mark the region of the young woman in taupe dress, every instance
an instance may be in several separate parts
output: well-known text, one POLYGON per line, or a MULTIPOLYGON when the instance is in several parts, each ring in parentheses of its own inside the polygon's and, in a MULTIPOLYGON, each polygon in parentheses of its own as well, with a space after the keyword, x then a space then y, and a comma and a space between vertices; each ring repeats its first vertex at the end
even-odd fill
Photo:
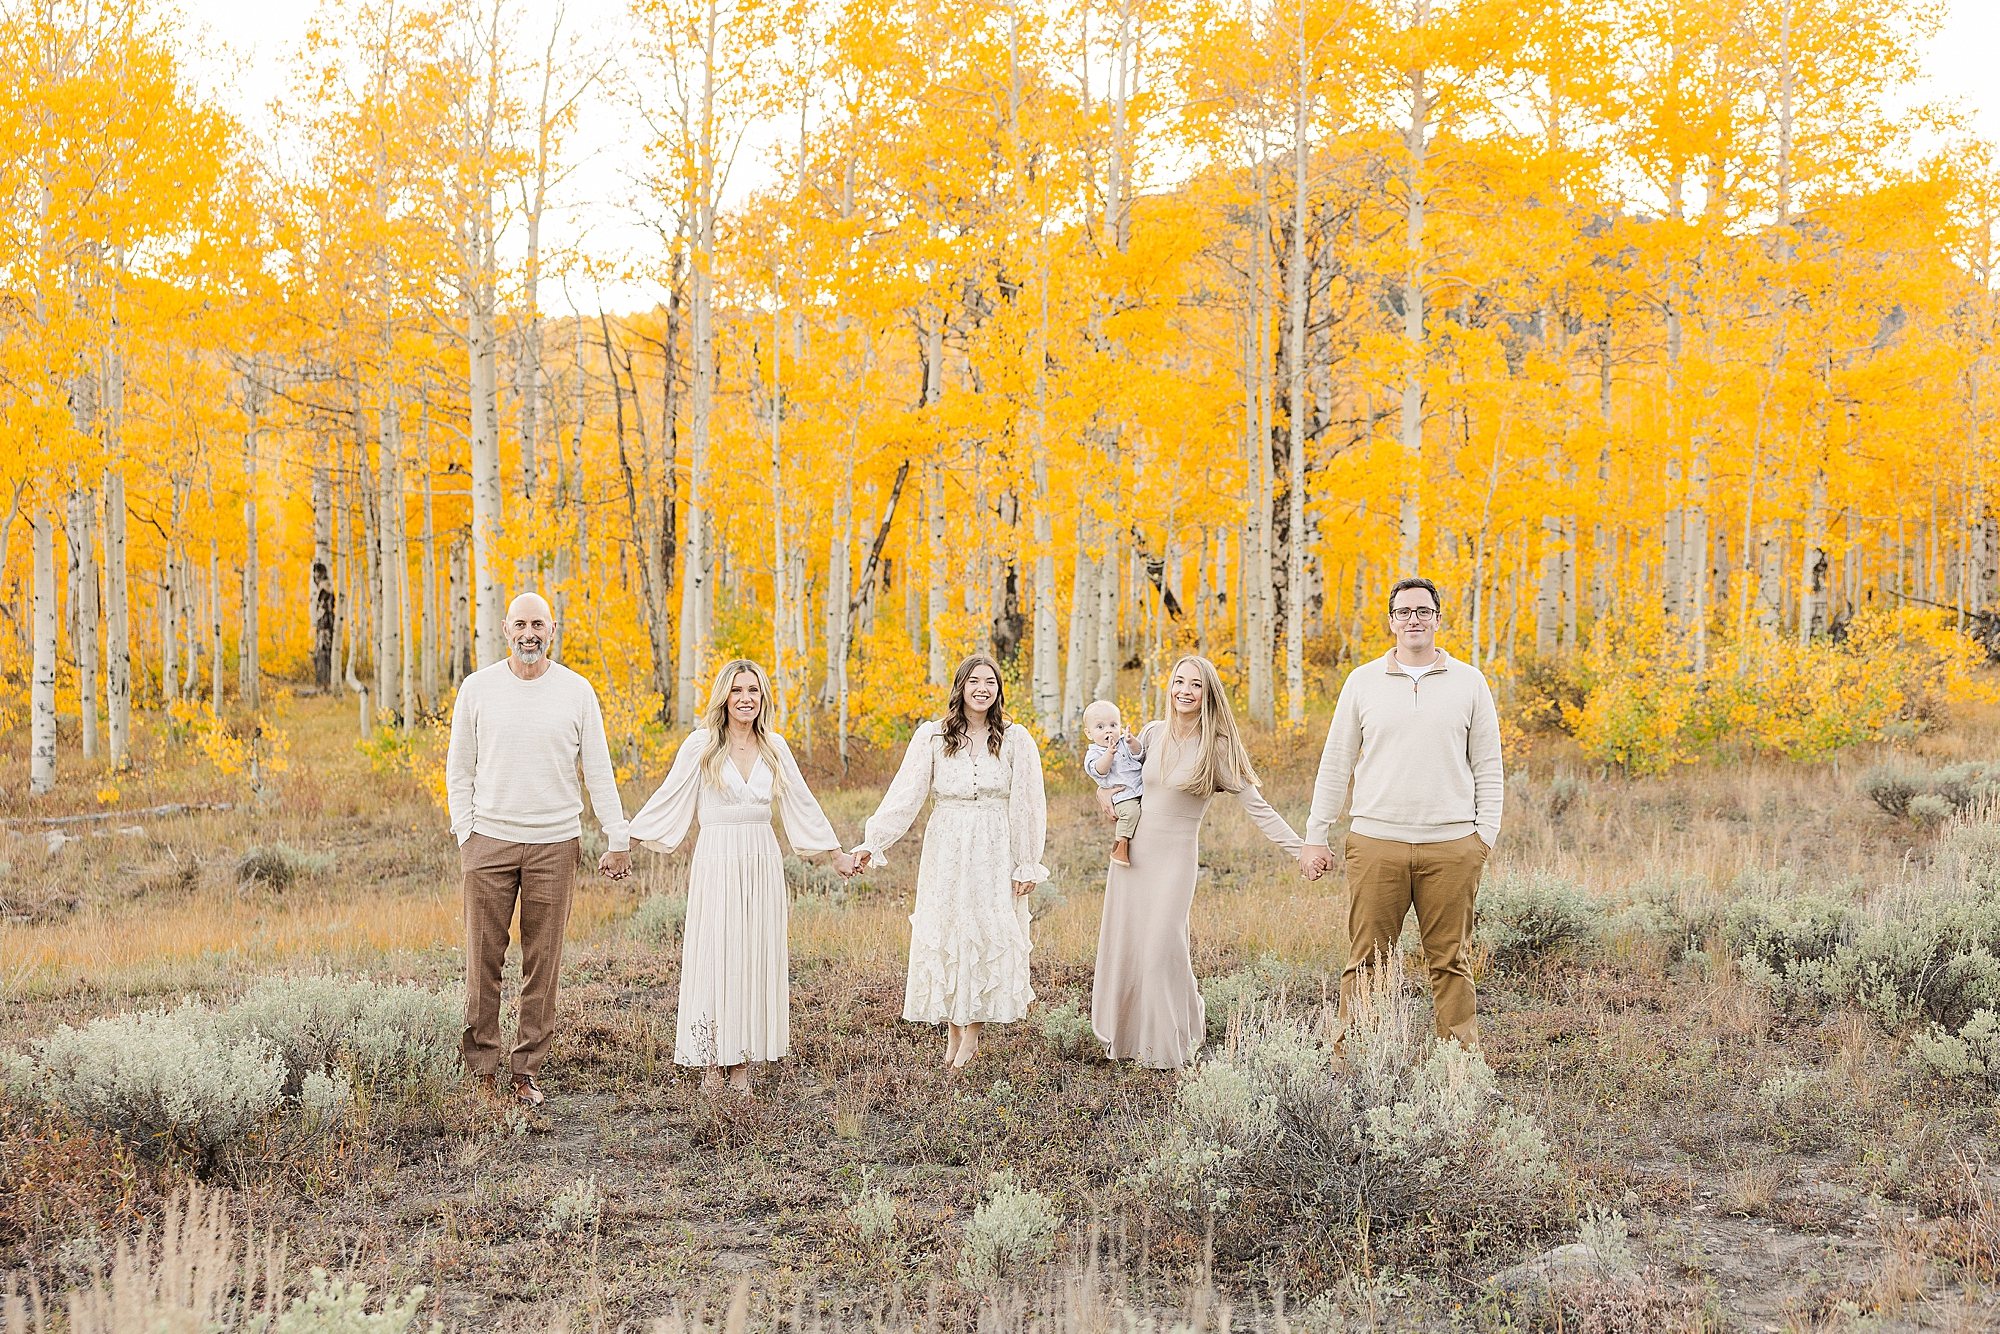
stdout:
POLYGON ((1199 832, 1209 802, 1218 791, 1232 794, 1267 838, 1299 858, 1303 841, 1262 796, 1215 668, 1206 658, 1191 656, 1176 662, 1169 685, 1169 718, 1147 724, 1138 737, 1145 757, 1143 812, 1129 848, 1129 866, 1110 865, 1092 995, 1092 1027, 1112 1059, 1131 1059, 1149 1068, 1177 1069, 1190 1061, 1206 1035, 1205 1006, 1191 966, 1189 917, 1199 862, 1199 832))

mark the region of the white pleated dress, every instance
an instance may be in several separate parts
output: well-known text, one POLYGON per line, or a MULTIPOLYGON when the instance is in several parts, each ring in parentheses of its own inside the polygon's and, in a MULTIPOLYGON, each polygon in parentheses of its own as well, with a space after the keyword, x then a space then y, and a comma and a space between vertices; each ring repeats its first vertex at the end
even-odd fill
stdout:
POLYGON ((1050 875, 1041 863, 1046 833, 1045 795, 1038 749, 1029 731, 1011 723, 1004 734, 1001 756, 992 756, 981 737, 947 757, 938 722, 925 722, 916 731, 891 786, 865 828, 864 847, 881 863, 885 850, 905 834, 930 797, 936 802, 924 835, 914 907, 904 1017, 911 1022, 965 1024, 1014 1022, 1024 1017, 1035 996, 1029 983, 1030 917, 1026 899, 1013 894, 1012 881, 1040 883, 1050 875))
POLYGON ((690 863, 674 1062, 689 1067, 727 1066, 780 1059, 789 1052, 788 897, 782 853, 772 827, 773 795, 793 851, 805 856, 841 846, 782 737, 772 737, 784 771, 779 785, 761 757, 746 782, 732 761, 724 758, 721 789, 708 785, 700 771, 710 732, 699 728, 682 744, 668 777, 630 824, 631 838, 657 851, 672 852, 697 818, 701 827, 690 863))

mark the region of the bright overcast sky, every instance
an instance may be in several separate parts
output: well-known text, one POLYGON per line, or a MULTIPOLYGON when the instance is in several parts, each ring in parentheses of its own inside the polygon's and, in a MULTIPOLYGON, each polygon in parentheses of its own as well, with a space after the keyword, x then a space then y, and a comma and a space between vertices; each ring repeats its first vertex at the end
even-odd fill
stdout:
MULTIPOLYGON (((196 31, 196 48, 214 53, 204 74, 252 125, 262 125, 264 104, 286 92, 290 60, 314 7, 310 0, 181 0, 196 31)), ((1948 0, 1948 17, 1927 58, 1928 85, 1908 90, 1908 104, 1942 100, 1954 104, 1982 138, 2000 143, 2000 0, 1948 0)), ((650 235, 631 220, 620 205, 631 194, 626 182, 625 129, 618 115, 599 113, 590 117, 578 147, 590 156, 572 179, 562 213, 544 223, 557 244, 585 242, 597 253, 628 251, 646 244, 650 235)), ((567 27, 584 29, 611 46, 626 27, 626 0, 564 0, 567 27)), ((581 309, 644 307, 659 296, 643 285, 620 283, 549 293, 545 298, 553 308, 572 300, 581 309)), ((756 160, 769 150, 769 140, 744 147, 730 193, 765 175, 756 160)), ((539 0, 525 7, 533 27, 556 10, 551 0, 539 0)))

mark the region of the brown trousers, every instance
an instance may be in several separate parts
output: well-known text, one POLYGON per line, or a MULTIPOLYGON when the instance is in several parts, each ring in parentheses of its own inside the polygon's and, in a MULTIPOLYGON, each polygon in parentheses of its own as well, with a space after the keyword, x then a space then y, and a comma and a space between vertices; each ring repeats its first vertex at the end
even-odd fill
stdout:
POLYGON ((497 1073, 502 1048, 499 1024, 501 977, 517 901, 521 918, 522 988, 518 1029, 509 1067, 515 1078, 534 1078, 544 1062, 552 1038, 561 952, 579 857, 579 839, 547 844, 512 843, 474 832, 461 847, 466 935, 466 1022, 461 1045, 465 1064, 474 1076, 487 1077, 497 1073))
POLYGON ((1489 849, 1477 833, 1446 842, 1418 844, 1379 840, 1349 832, 1344 851, 1349 899, 1347 960, 1343 976, 1343 1013, 1362 972, 1378 956, 1395 951, 1408 909, 1415 907, 1430 980, 1437 1035, 1477 1049, 1479 1036, 1475 1013, 1475 989, 1466 957, 1473 927, 1475 898, 1489 849))

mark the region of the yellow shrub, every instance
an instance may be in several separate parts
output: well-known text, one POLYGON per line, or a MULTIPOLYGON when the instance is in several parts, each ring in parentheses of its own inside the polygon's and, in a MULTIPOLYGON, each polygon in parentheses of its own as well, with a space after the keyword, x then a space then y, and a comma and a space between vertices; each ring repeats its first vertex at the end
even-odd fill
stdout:
POLYGON ((1672 640, 1658 615, 1636 619, 1619 638, 1585 656, 1582 674, 1583 704, 1564 703, 1564 722, 1590 758, 1645 774, 1731 750, 1809 760, 1887 734, 1893 723, 1919 727, 1937 718, 1949 704, 1994 697, 1994 685, 1973 675, 1985 656, 1979 644, 1956 632, 1938 612, 1865 610, 1850 623, 1842 642, 1821 639, 1802 646, 1792 637, 1755 631, 1746 637, 1711 636, 1706 670, 1697 672, 1686 650, 1672 640))

